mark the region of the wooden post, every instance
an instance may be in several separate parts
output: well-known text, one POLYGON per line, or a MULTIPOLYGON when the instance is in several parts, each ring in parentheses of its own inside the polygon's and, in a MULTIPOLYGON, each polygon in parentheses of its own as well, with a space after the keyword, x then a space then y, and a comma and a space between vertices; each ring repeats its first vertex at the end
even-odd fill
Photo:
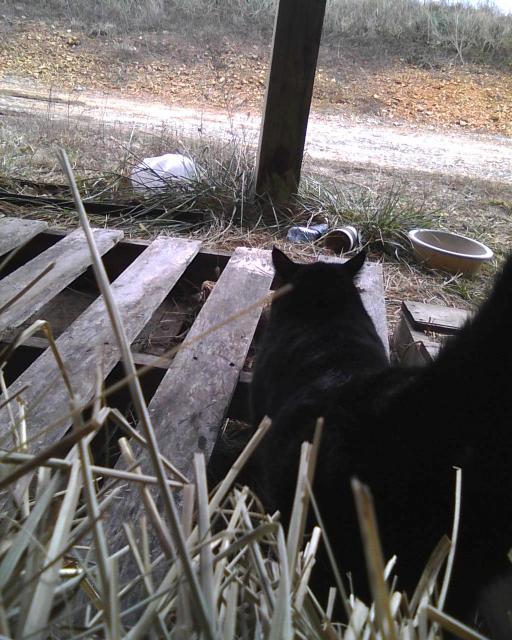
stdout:
POLYGON ((278 201, 286 201, 291 194, 298 190, 306 133, 325 9, 326 0, 279 0, 275 26, 270 70, 268 80, 263 120, 261 129, 256 174, 256 192, 260 194, 267 193, 278 201))

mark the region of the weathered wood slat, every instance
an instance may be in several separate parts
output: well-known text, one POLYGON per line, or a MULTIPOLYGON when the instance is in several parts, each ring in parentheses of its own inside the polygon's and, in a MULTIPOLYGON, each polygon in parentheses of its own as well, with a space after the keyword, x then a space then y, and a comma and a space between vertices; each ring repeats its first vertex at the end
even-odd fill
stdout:
MULTIPOLYGON (((171 358, 161 358, 157 356, 136 351, 134 351, 132 345, 132 356, 135 364, 141 366, 150 366, 154 368, 167 370, 172 362, 171 358)), ((27 348, 36 349, 41 352, 45 351, 49 345, 48 339, 43 336, 33 336, 30 338, 26 339, 20 348, 26 347, 27 348)), ((9 344, 8 340, 5 344, 9 344)))
MULTIPOLYGON (((366 310, 370 316, 381 339, 389 358, 389 340, 387 319, 386 315, 382 264, 366 261, 363 266, 356 281, 356 283, 366 310)), ((344 262, 347 260, 331 256, 321 255, 320 260, 328 262, 344 262)))
POLYGON ((32 220, 9 217, 2 217, 0 220, 0 255, 4 255, 13 249, 27 242, 39 233, 47 228, 47 223, 43 221, 32 220))
POLYGON ((397 326, 393 338, 393 345, 403 365, 423 365, 431 363, 437 356, 445 340, 450 339, 449 336, 456 334, 471 316, 470 311, 437 305, 428 304, 412 301, 403 301, 400 321, 397 326), (435 338, 427 332, 441 334, 435 338))
POLYGON ((471 316, 471 312, 466 310, 448 307, 440 305, 427 304, 413 301, 403 301, 402 306, 403 311, 416 329, 431 330, 446 333, 456 333, 471 316))
POLYGON ((457 333, 460 329, 472 315, 470 311, 437 305, 428 304, 412 301, 403 301, 402 304, 400 321, 396 327, 393 338, 393 345, 403 365, 421 365, 428 364, 436 358, 444 342, 457 333), (438 336, 432 336, 434 332, 438 336))
POLYGON ((356 283, 360 291, 363 303, 374 324, 389 357, 389 343, 388 328, 385 304, 382 264, 366 262, 363 268, 356 283))
POLYGON ((401 363, 405 366, 413 366, 429 364, 436 357, 441 344, 429 339, 426 334, 415 329, 403 313, 395 329, 393 337, 393 347, 401 363))
POLYGON ((203 307, 187 336, 184 346, 176 355, 149 406, 150 413, 161 449, 185 475, 192 475, 192 463, 194 451, 203 451, 208 457, 216 440, 218 429, 226 413, 254 334, 261 311, 260 305, 240 317, 233 317, 264 297, 270 288, 273 276, 269 252, 239 247, 233 255, 203 307), (230 319, 225 325, 209 334, 201 337, 218 323, 230 319))
MULTIPOLYGON (((158 238, 122 273, 112 286, 113 291, 130 343, 134 340, 180 277, 199 249, 200 242, 178 239, 158 238)), ((96 368, 99 364, 105 377, 119 360, 119 352, 104 303, 100 297, 57 339, 57 345, 78 401, 84 403, 90 400, 94 391, 96 368)), ((66 416, 69 411, 69 397, 52 354, 49 348, 10 386, 9 395, 26 385, 30 387, 22 394, 27 406, 27 420, 30 439, 42 429, 66 416), (37 402, 44 395, 44 400, 37 402)), ((58 427, 36 439, 32 446, 36 450, 55 441, 67 428, 69 421, 65 420, 58 427)), ((5 435, 8 422, 6 411, 0 411, 0 427, 5 435)))
MULTIPOLYGON (((148 407, 161 451, 188 477, 192 477, 193 454, 197 451, 203 451, 208 459, 232 397, 261 313, 262 305, 258 305, 247 313, 236 317, 242 311, 262 299, 270 288, 274 274, 269 251, 239 248, 233 255, 195 321, 186 338, 187 347, 177 353, 148 407), (206 333, 222 321, 230 319, 226 324, 211 333, 206 333)), ((110 512, 107 526, 107 535, 116 549, 125 544, 124 533, 119 523, 124 521, 136 523, 140 514, 141 504, 134 487, 127 487, 110 512)), ((145 469, 151 469, 146 450, 133 443, 136 455, 145 469)), ((124 577, 134 574, 134 567, 126 563, 119 569, 124 577)), ((117 466, 123 468, 125 464, 120 460, 117 466)), ((157 544, 153 538, 152 548, 157 544)))
MULTIPOLYGON (((26 287, 53 262, 55 267, 39 280, 29 291, 0 313, 0 334, 6 330, 16 328, 35 313, 52 298, 86 270, 91 263, 90 252, 84 235, 81 230, 77 230, 64 238, 48 249, 0 281, 0 308, 2 308, 26 287)), ((114 230, 96 229, 93 234, 100 253, 104 254, 118 242, 123 236, 123 232, 114 230)))

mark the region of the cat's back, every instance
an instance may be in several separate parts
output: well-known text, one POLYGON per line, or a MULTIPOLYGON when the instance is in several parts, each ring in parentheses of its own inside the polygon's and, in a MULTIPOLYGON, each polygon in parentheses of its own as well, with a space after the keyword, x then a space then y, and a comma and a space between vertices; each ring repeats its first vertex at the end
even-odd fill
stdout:
MULTIPOLYGON (((285 281, 291 283, 291 291, 273 302, 268 327, 257 354, 252 387, 253 420, 258 421, 265 413, 272 416, 282 405, 297 394, 309 394, 312 386, 325 398, 325 391, 335 390, 355 376, 376 372, 388 366, 387 354, 375 327, 362 302, 360 294, 353 280, 362 264, 362 259, 357 256, 357 263, 333 264, 296 265, 296 270, 291 274, 285 270, 285 281)), ((280 260, 274 260, 279 274, 280 260)))

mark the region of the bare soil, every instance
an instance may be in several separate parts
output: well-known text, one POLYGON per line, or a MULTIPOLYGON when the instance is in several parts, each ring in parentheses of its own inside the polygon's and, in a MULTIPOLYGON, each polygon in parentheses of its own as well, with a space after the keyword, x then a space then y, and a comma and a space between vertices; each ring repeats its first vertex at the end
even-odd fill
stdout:
MULTIPOLYGON (((47 87, 112 93, 201 110, 210 108, 255 114, 261 109, 271 43, 254 42, 213 34, 195 39, 192 34, 162 32, 118 37, 93 31, 86 33, 58 24, 25 21, 11 23, 5 20, 0 23, 0 78, 1 82, 13 77, 31 80, 47 87)), ((408 64, 406 59, 379 49, 373 50, 367 47, 342 49, 326 45, 322 46, 315 86, 313 111, 345 116, 371 116, 375 119, 508 135, 512 134, 512 77, 510 71, 494 69, 486 66, 443 64, 428 68, 408 64)))

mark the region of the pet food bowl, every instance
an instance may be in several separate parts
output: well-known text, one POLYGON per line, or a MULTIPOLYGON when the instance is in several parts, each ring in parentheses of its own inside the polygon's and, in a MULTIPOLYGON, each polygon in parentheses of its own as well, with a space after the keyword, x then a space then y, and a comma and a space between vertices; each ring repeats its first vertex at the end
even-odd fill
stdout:
POLYGON ((416 229, 409 232, 408 236, 418 259, 430 268, 439 269, 455 273, 461 273, 467 276, 472 276, 478 271, 482 264, 493 257, 493 252, 485 245, 477 241, 454 233, 442 231, 425 229, 416 229))

